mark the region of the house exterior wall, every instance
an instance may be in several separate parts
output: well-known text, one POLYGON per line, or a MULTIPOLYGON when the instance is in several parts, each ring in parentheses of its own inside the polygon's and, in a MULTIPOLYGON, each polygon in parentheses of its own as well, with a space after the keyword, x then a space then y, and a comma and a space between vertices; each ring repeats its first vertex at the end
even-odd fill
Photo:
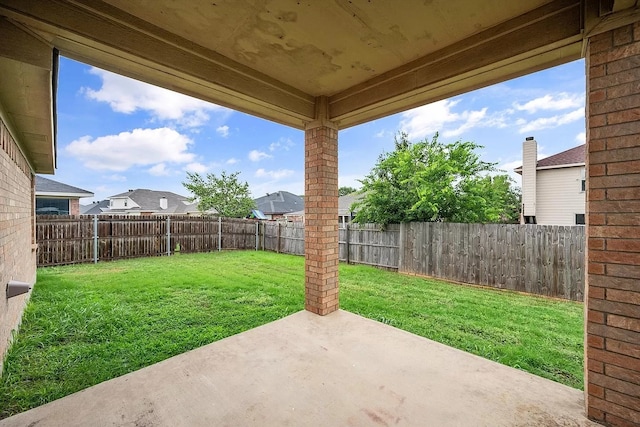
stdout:
POLYGON ((640 101, 640 22, 618 28, 590 37, 586 58, 587 74, 587 182, 588 208, 586 232, 588 261, 586 294, 585 387, 588 417, 611 426, 640 426, 640 215, 640 123, 638 114, 640 101))
POLYGON ((585 193, 582 189, 581 184, 583 167, 568 167, 568 168, 537 170, 537 179, 536 216, 537 224, 546 225, 576 225, 575 218, 575 214, 585 214, 586 202, 585 193))
POLYGON ((35 220, 34 188, 35 179, 27 162, 0 116, 0 358, 3 359, 11 339, 13 331, 17 329, 29 294, 20 295, 7 300, 5 290, 6 285, 11 279, 34 284, 36 269, 36 258, 34 234, 35 220))
POLYGON ((69 205, 70 215, 80 215, 80 206, 79 199, 70 199, 69 201, 69 205))

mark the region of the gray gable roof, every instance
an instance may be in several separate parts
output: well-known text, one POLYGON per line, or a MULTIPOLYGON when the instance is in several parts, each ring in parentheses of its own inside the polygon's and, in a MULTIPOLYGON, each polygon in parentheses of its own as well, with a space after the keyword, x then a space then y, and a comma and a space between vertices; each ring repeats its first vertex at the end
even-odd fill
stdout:
POLYGON ((356 202, 363 198, 365 195, 355 192, 350 194, 339 197, 338 202, 338 216, 348 216, 352 214, 351 206, 356 202))
POLYGON ((51 179, 36 175, 35 191, 36 195, 51 195, 77 197, 91 197, 95 194, 86 190, 56 181, 51 179))
POLYGON ((99 215, 105 210, 109 208, 109 200, 101 200, 103 201, 93 203, 85 206, 80 206, 80 213, 83 215, 99 215))
MULTIPOLYGON (((140 207, 125 209, 111 210, 107 213, 128 212, 132 211, 157 212, 167 214, 182 214, 190 212, 198 212, 198 206, 196 202, 191 202, 188 197, 165 191, 158 191, 146 189, 137 189, 111 196, 110 199, 117 198, 128 198, 135 202, 140 207), (161 209, 159 201, 163 198, 167 198, 167 209, 161 209)), ((213 209, 206 213, 216 213, 213 209)))
POLYGON ((304 198, 286 191, 280 191, 268 194, 254 200, 259 210, 268 215, 296 212, 304 209, 304 198))

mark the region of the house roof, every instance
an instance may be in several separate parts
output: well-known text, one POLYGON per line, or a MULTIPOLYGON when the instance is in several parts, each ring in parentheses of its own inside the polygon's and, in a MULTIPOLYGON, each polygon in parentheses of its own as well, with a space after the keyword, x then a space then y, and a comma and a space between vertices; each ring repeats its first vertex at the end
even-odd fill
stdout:
POLYGON ((350 215, 352 211, 351 207, 354 203, 358 201, 364 197, 364 195, 356 192, 350 194, 339 197, 338 202, 338 216, 346 216, 350 215))
POLYGON ((59 182, 51 179, 36 175, 35 192, 36 196, 46 196, 65 197, 74 198, 91 197, 95 194, 83 189, 59 182))
POLYGON ((290 213, 299 211, 304 209, 304 198, 286 191, 280 191, 268 194, 254 200, 259 210, 268 215, 290 213))
POLYGON ((80 206, 80 213, 83 215, 98 215, 102 213, 109 208, 109 200, 104 200, 92 203, 88 205, 80 206))
MULTIPOLYGON (((538 161, 537 164, 537 169, 545 169, 560 168, 569 166, 584 165, 585 163, 585 144, 583 144, 578 146, 545 158, 538 161)), ((513 170, 518 173, 522 173, 522 165, 513 170)))
POLYGON ((137 189, 110 196, 109 199, 120 198, 129 198, 139 206, 137 207, 122 209, 109 209, 109 213, 138 211, 151 212, 160 212, 168 214, 179 214, 198 211, 197 203, 190 201, 188 197, 165 191, 160 191, 145 189, 137 189), (167 198, 167 209, 161 209, 159 201, 163 198, 167 198))

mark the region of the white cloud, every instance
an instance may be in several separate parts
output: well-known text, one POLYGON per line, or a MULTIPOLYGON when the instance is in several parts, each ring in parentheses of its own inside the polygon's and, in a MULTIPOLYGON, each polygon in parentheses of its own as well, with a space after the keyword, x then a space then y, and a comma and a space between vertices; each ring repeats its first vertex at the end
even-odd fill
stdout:
POLYGON ((464 132, 480 125, 486 115, 487 109, 486 107, 481 110, 477 111, 465 111, 459 116, 464 119, 463 123, 455 129, 450 130, 446 130, 442 133, 444 137, 452 137, 461 135, 464 132))
POLYGON ((548 117, 539 118, 526 123, 519 129, 519 133, 526 133, 539 130, 553 128, 576 121, 581 119, 584 120, 585 112, 583 108, 579 108, 577 109, 565 114, 548 117))
POLYGON ((292 175, 296 172, 294 170, 284 169, 270 171, 260 168, 255 173, 255 177, 262 178, 269 178, 273 180, 278 180, 292 175))
POLYGON ((86 168, 97 170, 124 171, 136 166, 154 165, 165 162, 177 164, 193 162, 194 154, 188 152, 192 141, 186 136, 166 127, 154 129, 135 129, 130 132, 125 132, 115 135, 104 136, 93 139, 89 136, 85 136, 73 141, 66 147, 65 151, 82 162, 86 168))
POLYGON ((180 126, 191 128, 201 126, 209 120, 209 112, 223 113, 227 115, 231 113, 229 109, 184 95, 96 68, 91 68, 90 73, 96 75, 102 79, 102 86, 97 90, 85 87, 82 92, 90 99, 108 103, 114 111, 126 114, 131 114, 139 110, 147 111, 156 119, 163 121, 173 121, 180 126))
POLYGON ((581 145, 586 143, 586 134, 585 132, 581 132, 577 134, 575 138, 575 141, 577 145, 581 145))
POLYGON ((548 94, 538 98, 536 98, 523 104, 513 103, 514 108, 520 111, 525 111, 531 114, 541 110, 562 110, 584 106, 584 94, 571 94, 564 92, 555 94, 548 94))
POLYGON ((171 173, 170 172, 167 168, 165 163, 160 163, 152 167, 147 170, 148 173, 154 176, 167 176, 171 173))
POLYGON ((264 159, 271 158, 274 156, 268 154, 257 150, 253 150, 249 152, 248 157, 252 162, 258 162, 264 159))
POLYGON ((222 137, 225 138, 229 136, 229 127, 226 125, 222 125, 224 126, 218 126, 220 127, 216 128, 216 132, 222 137))
POLYGON ((204 173, 208 171, 209 169, 207 166, 201 163, 197 162, 191 162, 193 163, 188 163, 184 168, 185 171, 197 173, 204 173))
POLYGON ((291 147, 295 146, 295 144, 291 139, 287 138, 280 138, 279 141, 270 144, 269 149, 269 151, 273 152, 277 150, 282 150, 289 151, 291 147))
POLYGON ((235 158, 231 158, 226 161, 226 164, 232 165, 240 162, 239 161, 239 160, 235 158))
POLYGON ((123 175, 117 174, 113 174, 111 175, 103 175, 102 177, 103 179, 112 181, 117 182, 125 182, 127 179, 127 177, 123 175))
POLYGON ((401 129, 408 133, 410 139, 418 139, 431 136, 439 131, 443 137, 456 137, 467 131, 476 127, 505 127, 505 112, 496 113, 491 115, 486 114, 489 108, 485 107, 479 110, 467 110, 460 112, 455 112, 454 108, 461 100, 443 100, 410 110, 402 114, 402 120, 399 125, 401 129))

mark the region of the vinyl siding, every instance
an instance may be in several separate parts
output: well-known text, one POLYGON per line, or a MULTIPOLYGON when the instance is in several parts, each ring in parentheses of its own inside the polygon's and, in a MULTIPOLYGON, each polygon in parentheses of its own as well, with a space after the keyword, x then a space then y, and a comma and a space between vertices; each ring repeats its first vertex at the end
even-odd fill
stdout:
POLYGON ((556 169, 542 170, 537 170, 537 203, 536 216, 538 224, 547 225, 575 225, 575 214, 585 214, 585 192, 581 191, 581 183, 583 166, 580 167, 573 167, 556 169))

